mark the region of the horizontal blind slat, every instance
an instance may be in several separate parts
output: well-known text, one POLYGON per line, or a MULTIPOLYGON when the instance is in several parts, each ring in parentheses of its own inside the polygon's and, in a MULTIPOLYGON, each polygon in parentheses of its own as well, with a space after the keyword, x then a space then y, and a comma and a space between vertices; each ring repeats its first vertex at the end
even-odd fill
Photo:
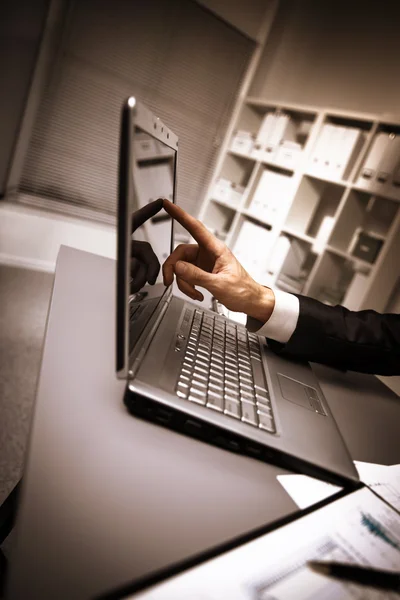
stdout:
POLYGON ((22 191, 72 205, 90 208, 112 215, 116 212, 119 123, 121 103, 129 95, 135 95, 160 117, 180 138, 180 157, 178 165, 178 200, 190 213, 197 214, 213 170, 218 149, 216 141, 224 135, 242 78, 255 44, 191 0, 145 0, 130 2, 122 0, 81 0, 74 3, 61 57, 41 104, 26 159, 21 184, 22 191))

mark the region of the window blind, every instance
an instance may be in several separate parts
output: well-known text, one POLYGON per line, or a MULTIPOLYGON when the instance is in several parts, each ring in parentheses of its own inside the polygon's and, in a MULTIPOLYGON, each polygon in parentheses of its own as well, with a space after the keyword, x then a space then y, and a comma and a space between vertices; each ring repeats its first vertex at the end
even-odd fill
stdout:
POLYGON ((59 210, 84 215, 94 210, 100 215, 112 217, 116 212, 119 120, 122 101, 129 95, 135 95, 160 117, 180 138, 178 173, 178 202, 192 214, 196 215, 213 172, 219 144, 223 139, 242 79, 254 48, 254 42, 191 0, 112 0, 80 0, 71 2, 57 59, 38 111, 22 174, 21 191, 40 202, 57 204, 59 210))

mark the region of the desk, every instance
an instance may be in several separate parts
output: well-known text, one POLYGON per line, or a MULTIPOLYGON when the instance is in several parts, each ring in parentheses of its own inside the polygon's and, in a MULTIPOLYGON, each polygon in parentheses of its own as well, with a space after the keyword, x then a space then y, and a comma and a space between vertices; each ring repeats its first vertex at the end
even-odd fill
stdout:
MULTIPOLYGON (((293 512, 297 508, 277 482, 276 476, 284 470, 226 451, 129 416, 123 404, 124 382, 116 380, 114 368, 115 310, 115 263, 108 259, 62 246, 59 256, 47 329, 40 377, 16 531, 16 543, 11 554, 7 599, 86 599, 202 551, 293 512)), ((400 406, 395 395, 373 377, 359 376, 355 379, 318 367, 319 377, 355 459, 400 462, 395 423, 400 417, 400 406), (368 398, 356 391, 367 381, 368 398), (382 429, 376 426, 378 409, 382 417, 382 429), (375 454, 371 449, 370 430, 374 433, 375 454)))

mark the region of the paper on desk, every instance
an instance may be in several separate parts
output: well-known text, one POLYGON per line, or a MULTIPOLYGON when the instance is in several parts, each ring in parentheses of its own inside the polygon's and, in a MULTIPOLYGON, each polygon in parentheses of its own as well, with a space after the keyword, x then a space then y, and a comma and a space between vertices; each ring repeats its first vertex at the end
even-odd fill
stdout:
POLYGON ((285 600, 289 599, 304 600, 326 599, 333 600, 381 600, 399 597, 393 594, 340 581, 314 573, 307 565, 308 560, 317 560, 345 562, 389 570, 400 570, 400 516, 367 488, 363 488, 299 519, 174 577, 135 596, 135 600, 185 600, 193 598, 204 600, 285 600))
POLYGON ((364 483, 396 509, 400 511, 400 465, 387 466, 357 461, 354 462, 361 480, 364 483))
POLYGON ((342 488, 305 475, 290 474, 288 475, 278 475, 277 479, 297 505, 299 508, 304 509, 340 491, 342 488))
MULTIPOLYGON (((400 465, 388 466, 358 461, 354 461, 357 470, 361 481, 369 487, 398 510, 400 510, 400 465)), ((276 476, 279 482, 298 506, 302 509, 306 508, 328 497, 341 490, 342 488, 333 485, 308 476, 293 474, 276 476)))

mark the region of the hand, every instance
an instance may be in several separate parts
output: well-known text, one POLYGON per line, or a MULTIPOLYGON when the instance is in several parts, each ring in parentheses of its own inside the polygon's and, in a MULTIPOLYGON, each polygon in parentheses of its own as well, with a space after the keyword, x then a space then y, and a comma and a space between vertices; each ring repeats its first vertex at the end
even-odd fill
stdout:
MULTIPOLYGON (((132 240, 131 245, 131 258, 130 269, 131 277, 130 294, 138 292, 147 282, 152 286, 156 282, 160 269, 160 264, 150 244, 144 241, 132 240)), ((163 200, 157 200, 132 213, 132 232, 142 226, 147 220, 151 218, 160 211, 163 205, 163 200)))
POLYGON ((160 264, 151 246, 148 242, 132 240, 131 245, 131 257, 130 268, 131 280, 130 293, 132 294, 138 292, 147 283, 154 285, 157 279, 160 269, 160 264))
POLYGON ((272 314, 275 302, 273 291, 257 283, 245 270, 225 244, 213 236, 201 222, 191 216, 179 207, 164 199, 163 205, 168 214, 179 222, 192 236, 198 244, 181 244, 172 253, 163 265, 163 276, 165 285, 172 285, 174 273, 179 288, 183 293, 195 300, 202 300, 203 296, 195 287, 201 286, 208 290, 213 296, 230 310, 237 312, 242 312, 262 322, 266 322, 272 314))

